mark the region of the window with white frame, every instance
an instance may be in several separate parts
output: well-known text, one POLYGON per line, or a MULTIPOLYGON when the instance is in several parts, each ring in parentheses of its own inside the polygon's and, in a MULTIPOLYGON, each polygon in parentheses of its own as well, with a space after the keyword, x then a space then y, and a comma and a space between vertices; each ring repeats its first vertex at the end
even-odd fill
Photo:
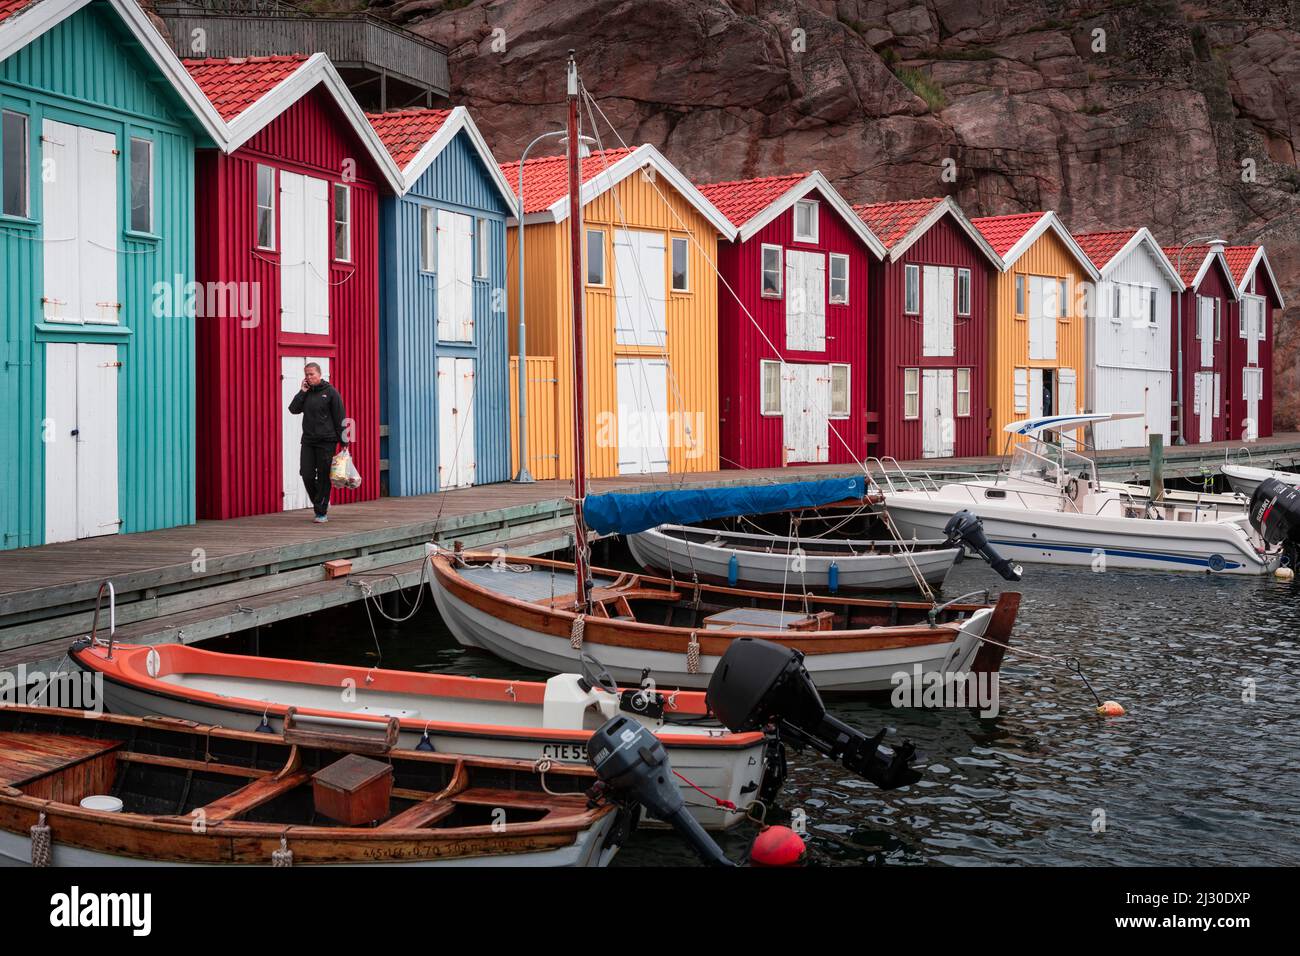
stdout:
POLYGON ((437 271, 437 221, 436 210, 430 206, 420 206, 420 271, 432 273, 437 271))
POLYGON ((1124 292, 1123 285, 1118 282, 1112 282, 1112 303, 1111 318, 1113 322, 1121 323, 1124 317, 1124 292))
POLYGON ((677 292, 689 292, 689 256, 688 239, 684 237, 671 237, 671 290, 677 292))
POLYGON ((783 267, 783 251, 780 246, 763 244, 761 248, 761 295, 768 297, 780 297, 782 293, 783 267))
POLYGON ((130 200, 131 204, 130 219, 130 228, 132 232, 153 233, 153 141, 133 136, 130 141, 130 200))
POLYGON ((595 286, 605 286, 607 282, 605 251, 605 231, 600 229, 588 229, 586 233, 587 257, 587 284, 595 286))
POLYGON ((847 255, 837 254, 830 254, 829 259, 830 268, 829 293, 829 301, 833 304, 847 304, 849 300, 849 259, 847 255))
POLYGON ((3 176, 2 192, 3 196, 0 212, 4 215, 25 218, 29 217, 29 159, 28 118, 26 114, 4 110, 0 124, 0 170, 3 176))
POLYGON ((1014 412, 1019 413, 1028 413, 1028 368, 1014 368, 1014 412))
POLYGON ((1058 312, 1059 318, 1064 320, 1069 318, 1068 300, 1068 283, 1066 279, 1060 279, 1058 282, 1058 312))
POLYGON ((766 416, 778 416, 782 414, 781 393, 781 365, 780 361, 762 360, 760 364, 761 388, 761 413, 766 416))
POLYGON ((276 171, 272 166, 258 165, 256 169, 256 210, 257 248, 273 251, 276 247, 276 171))
POLYGON ((1212 300, 1214 305, 1214 341, 1220 341, 1222 337, 1222 324, 1223 300, 1217 297, 1212 300))
POLYGON ((916 368, 906 368, 904 372, 904 419, 916 419, 920 417, 920 370, 916 368))
POLYGON ((969 417, 971 413, 971 368, 957 368, 955 380, 956 402, 956 408, 955 413, 957 417, 969 417))
POLYGON ((829 417, 836 419, 847 419, 850 415, 850 366, 846 364, 830 364, 830 377, 831 391, 829 417))
POLYGON ((477 217, 475 225, 475 276, 479 278, 487 278, 489 274, 489 243, 491 228, 489 220, 482 217, 477 217))
POLYGON ((920 265, 905 265, 905 292, 904 313, 909 314, 920 314, 920 265))
POLYGON ((350 262, 352 257, 351 230, 350 186, 336 182, 333 186, 333 258, 337 261, 350 262))
POLYGON ((802 242, 818 242, 818 217, 819 203, 815 200, 804 199, 796 202, 794 212, 794 240, 802 242))
POLYGON ((972 279, 971 269, 959 268, 957 272, 957 315, 962 316, 970 316, 972 307, 971 301, 972 293, 971 283, 972 279))
POLYGON ((1025 290, 1025 277, 1018 273, 1015 277, 1015 316, 1024 316, 1026 313, 1025 290))

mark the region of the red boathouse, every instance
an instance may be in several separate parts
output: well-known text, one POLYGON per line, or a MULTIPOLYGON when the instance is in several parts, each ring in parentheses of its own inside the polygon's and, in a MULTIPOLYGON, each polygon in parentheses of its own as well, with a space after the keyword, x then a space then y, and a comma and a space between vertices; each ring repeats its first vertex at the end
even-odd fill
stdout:
POLYGON ((1001 265, 998 255, 951 198, 928 198, 854 206, 856 212, 887 249, 885 259, 872 265, 868 334, 872 346, 868 353, 868 453, 904 459, 983 455, 989 444, 989 417, 986 384, 990 327, 988 290, 1001 265))
POLYGON ((1263 245, 1228 246, 1225 255, 1240 297, 1236 310, 1236 321, 1228 332, 1229 356, 1228 414, 1230 438, 1250 441, 1273 435, 1273 344, 1275 311, 1284 308, 1280 290, 1263 245))
POLYGON ((718 242, 719 407, 721 460, 724 467, 759 468, 806 462, 850 463, 862 459, 866 452, 867 342, 867 302, 870 263, 885 253, 882 245, 821 173, 800 174, 703 185, 698 188, 739 231, 735 240, 718 242))
POLYGON ((199 149, 195 165, 197 193, 197 509, 199 518, 228 518, 310 506, 298 472, 301 420, 286 410, 301 382, 305 362, 316 361, 344 399, 351 450, 364 483, 355 491, 335 491, 334 502, 373 499, 380 491, 378 256, 378 196, 396 190, 399 174, 392 159, 326 56, 320 55, 188 60, 186 66, 226 124, 216 149, 199 149))
POLYGON ((1239 296, 1221 243, 1181 247, 1165 247, 1164 252, 1179 272, 1186 288, 1174 301, 1171 357, 1174 370, 1177 433, 1189 444, 1228 440, 1240 433, 1228 423, 1229 347, 1226 337, 1237 333, 1231 322, 1236 317, 1239 296))

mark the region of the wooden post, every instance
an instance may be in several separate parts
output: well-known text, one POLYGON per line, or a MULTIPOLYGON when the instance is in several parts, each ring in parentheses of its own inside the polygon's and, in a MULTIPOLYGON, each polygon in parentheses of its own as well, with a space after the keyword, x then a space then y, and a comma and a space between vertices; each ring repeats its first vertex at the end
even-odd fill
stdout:
POLYGON ((1164 479, 1163 468, 1164 462, 1163 435, 1157 433, 1149 436, 1150 460, 1150 476, 1151 500, 1156 503, 1162 503, 1164 499, 1164 479))

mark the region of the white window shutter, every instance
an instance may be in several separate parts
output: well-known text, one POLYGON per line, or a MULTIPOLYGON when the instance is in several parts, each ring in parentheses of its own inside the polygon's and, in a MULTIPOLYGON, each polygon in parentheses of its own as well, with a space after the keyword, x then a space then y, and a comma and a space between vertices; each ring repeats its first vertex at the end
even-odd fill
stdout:
POLYGON ((280 249, 281 310, 280 327, 283 332, 301 333, 306 330, 305 274, 307 267, 304 228, 304 175, 281 170, 280 175, 280 198, 279 207, 281 244, 280 249))
POLYGON ((78 172, 79 138, 77 127, 46 119, 42 126, 42 162, 45 172, 41 179, 44 226, 43 244, 44 270, 43 294, 45 319, 55 321, 81 321, 80 260, 79 203, 80 176, 78 172))
POLYGON ((1024 368, 1015 368, 1014 373, 1014 392, 1015 412, 1025 414, 1028 410, 1028 370, 1024 368))
POLYGON ((81 316, 85 322, 116 324, 119 320, 118 268, 118 159, 114 134, 82 128, 79 137, 80 220, 81 316))
POLYGON ((304 233, 306 257, 306 268, 303 275, 305 286, 304 300, 306 305, 305 332, 312 334, 329 334, 329 298, 331 233, 332 229, 329 202, 330 184, 324 180, 306 176, 304 203, 304 233))
POLYGON ((459 341, 472 342, 474 337, 473 302, 473 289, 474 255, 472 237, 472 217, 456 213, 453 217, 454 232, 453 281, 453 293, 455 304, 455 316, 453 322, 453 337, 459 341))

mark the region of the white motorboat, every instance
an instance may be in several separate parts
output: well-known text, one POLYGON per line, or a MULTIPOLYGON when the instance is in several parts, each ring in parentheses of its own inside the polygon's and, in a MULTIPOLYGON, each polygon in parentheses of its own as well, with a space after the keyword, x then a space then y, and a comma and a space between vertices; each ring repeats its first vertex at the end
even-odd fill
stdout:
POLYGON ((1234 464, 1223 464, 1220 469, 1233 489, 1248 499, 1252 496, 1259 484, 1268 479, 1274 479, 1293 486, 1300 487, 1300 474, 1295 473, 1234 464))
POLYGON ((1089 566, 1095 569, 1148 569, 1256 575, 1272 572, 1280 561, 1280 550, 1265 545, 1242 510, 1170 500, 1160 502, 1109 488, 1099 481, 1092 458, 1042 438, 1045 431, 1064 433, 1093 422, 1114 418, 1106 412, 1065 416, 1048 416, 1011 423, 1005 430, 1029 440, 1015 446, 1003 471, 993 475, 943 481, 922 475, 884 472, 879 481, 884 488, 886 507, 903 536, 932 537, 940 533, 955 510, 966 509, 981 519, 989 542, 1014 561, 1089 566))
POLYGON ((960 553, 960 548, 948 545, 944 537, 923 541, 857 540, 799 537, 735 532, 667 523, 626 537, 633 556, 646 569, 676 575, 697 575, 702 580, 751 587, 793 587, 803 591, 856 592, 916 589, 919 581, 940 589, 960 553))

